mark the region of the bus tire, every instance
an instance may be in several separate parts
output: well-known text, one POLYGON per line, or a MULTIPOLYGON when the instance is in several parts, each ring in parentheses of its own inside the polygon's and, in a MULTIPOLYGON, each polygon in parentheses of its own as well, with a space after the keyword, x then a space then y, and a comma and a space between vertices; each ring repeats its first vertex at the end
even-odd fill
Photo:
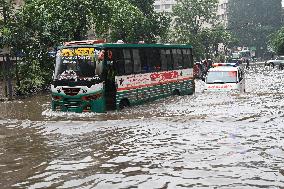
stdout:
POLYGON ((119 104, 119 109, 121 110, 125 108, 130 106, 129 100, 127 99, 122 99, 119 104))
POLYGON ((180 91, 177 89, 176 88, 173 92, 174 97, 175 95, 180 96, 180 91))
POLYGON ((282 70, 283 70, 283 65, 281 64, 279 64, 279 69, 282 70))
POLYGON ((273 68, 274 68, 274 63, 270 63, 269 66, 273 68))

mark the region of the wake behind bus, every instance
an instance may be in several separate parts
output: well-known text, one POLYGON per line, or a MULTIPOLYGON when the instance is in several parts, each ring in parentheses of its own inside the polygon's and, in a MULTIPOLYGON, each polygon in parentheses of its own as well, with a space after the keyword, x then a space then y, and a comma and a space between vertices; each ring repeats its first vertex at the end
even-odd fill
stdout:
POLYGON ((101 113, 110 110, 122 109, 127 106, 132 106, 172 95, 188 95, 194 93, 193 64, 192 45, 158 44, 136 44, 114 43, 106 43, 96 40, 89 40, 87 41, 78 41, 66 43, 64 46, 59 47, 57 52, 53 82, 51 86, 52 96, 52 111, 77 112, 77 113, 86 112, 96 112, 101 113))

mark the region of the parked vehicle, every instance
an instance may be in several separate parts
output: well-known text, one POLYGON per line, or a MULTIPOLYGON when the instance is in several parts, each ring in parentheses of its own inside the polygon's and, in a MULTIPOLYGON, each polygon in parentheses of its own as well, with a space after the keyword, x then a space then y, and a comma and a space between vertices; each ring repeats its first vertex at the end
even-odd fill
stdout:
POLYGON ((251 61, 249 62, 253 62, 253 61, 255 57, 255 50, 241 50, 243 51, 239 51, 240 57, 243 61, 244 62, 247 60, 251 61))
POLYGON ((243 63, 242 59, 236 58, 230 58, 225 62, 230 63, 237 63, 235 64, 239 65, 243 63))
POLYGON ((269 60, 265 62, 265 66, 269 66, 274 68, 276 66, 280 67, 278 68, 282 70, 284 67, 284 56, 280 56, 278 57, 273 60, 269 60))

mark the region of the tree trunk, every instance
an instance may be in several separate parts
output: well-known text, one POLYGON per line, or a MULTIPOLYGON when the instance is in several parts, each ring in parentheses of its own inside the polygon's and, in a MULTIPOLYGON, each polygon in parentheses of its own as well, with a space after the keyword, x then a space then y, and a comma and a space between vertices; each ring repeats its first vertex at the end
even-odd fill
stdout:
POLYGON ((2 58, 3 58, 2 66, 3 74, 3 88, 4 96, 7 97, 8 96, 7 89, 7 81, 6 72, 7 74, 5 57, 3 54, 2 58))
POLYGON ((6 60, 5 62, 7 70, 7 80, 8 96, 9 100, 12 100, 13 96, 12 82, 12 78, 11 74, 12 70, 11 71, 12 66, 9 54, 6 55, 6 60))

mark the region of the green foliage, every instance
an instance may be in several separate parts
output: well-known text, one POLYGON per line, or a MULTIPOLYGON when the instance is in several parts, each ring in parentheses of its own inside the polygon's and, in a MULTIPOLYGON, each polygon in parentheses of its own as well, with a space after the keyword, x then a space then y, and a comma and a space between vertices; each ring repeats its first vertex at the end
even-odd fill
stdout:
POLYGON ((201 39, 202 43, 205 48, 205 52, 207 56, 211 54, 212 55, 218 56, 218 48, 219 44, 223 44, 225 49, 228 47, 230 47, 235 41, 230 32, 222 25, 216 25, 214 28, 210 29, 204 29, 201 33, 201 39))
POLYGON ((131 42, 136 41, 139 36, 135 35, 139 31, 140 27, 139 26, 144 24, 144 17, 141 11, 136 7, 132 5, 127 1, 129 0, 122 0, 118 1, 114 0, 111 0, 110 7, 112 11, 111 18, 110 30, 111 34, 111 39, 114 40, 121 39, 127 42, 131 42))
POLYGON ((21 85, 17 86, 17 93, 23 95, 23 94, 27 94, 35 91, 40 88, 44 85, 44 79, 41 73, 42 72, 39 61, 34 60, 28 64, 23 64, 19 65, 19 70, 21 81, 20 79, 20 84, 21 85))
MULTIPOLYGON (((64 41, 77 40, 81 40, 87 38, 87 31, 92 28, 100 36, 109 38, 113 41, 119 39, 131 42, 143 39, 147 41, 155 41, 157 36, 162 36, 167 32, 168 24, 167 19, 164 15, 155 13, 153 10, 153 1, 151 0, 141 2, 137 0, 111 0, 107 1, 101 0, 96 1, 84 0, 61 0, 27 0, 22 11, 18 16, 19 24, 22 26, 18 28, 18 34, 22 34, 20 38, 24 39, 24 43, 28 43, 30 37, 38 43, 48 46, 55 46, 64 41)), ((19 46, 19 40, 17 39, 18 44, 19 46)))
POLYGON ((15 22, 14 21, 14 14, 13 3, 10 1, 0 0, 0 48, 2 48, 5 46, 9 46, 11 43, 12 35, 11 28, 15 22))
POLYGON ((159 14, 154 12, 153 4, 153 0, 140 1, 136 0, 121 0, 119 1, 115 0, 111 0, 110 7, 113 12, 111 15, 110 32, 112 41, 116 41, 120 39, 129 42, 137 42, 143 40, 148 43, 156 42, 158 36, 165 37, 169 26, 169 18, 164 14, 159 14))
POLYGON ((139 9, 143 14, 143 15, 147 17, 152 15, 154 14, 154 10, 153 5, 155 1, 153 0, 142 0, 144 1, 138 0, 128 0, 131 4, 139 9))
POLYGON ((157 13, 158 17, 158 21, 160 25, 159 26, 158 30, 159 32, 158 36, 159 40, 157 40, 161 43, 166 43, 170 42, 169 37, 170 39, 170 29, 169 29, 171 24, 172 18, 171 19, 171 14, 166 12, 160 12, 162 13, 157 13))
MULTIPOLYGON (((19 66, 19 77, 21 81, 17 87, 20 94, 25 94, 36 88, 40 88, 50 83, 53 70, 54 61, 48 55, 48 51, 53 49, 65 41, 79 40, 86 39, 88 30, 93 29, 98 37, 108 38, 111 41, 122 39, 128 42, 135 42, 139 40, 144 40, 148 42, 155 42, 158 36, 162 37, 166 37, 167 30, 169 22, 167 22, 169 18, 162 14, 158 14, 153 11, 153 1, 151 0, 141 2, 137 0, 95 0, 97 1, 86 0, 26 0, 22 8, 17 13, 9 14, 9 18, 5 24, 0 20, 1 29, 0 30, 1 46, 7 45, 12 47, 14 53, 20 52, 24 55, 19 66)), ((9 12, 13 6, 9 4, 9 12)), ((6 1, 0 0, 1 4, 6 1)))
POLYGON ((249 47, 256 46, 257 48, 257 54, 260 55, 264 53, 262 49, 266 50, 268 42, 268 36, 276 31, 280 28, 281 24, 281 19, 282 15, 281 10, 281 0, 229 0, 228 8, 229 10, 228 18, 229 22, 229 27, 234 35, 240 41, 239 46, 245 46, 249 47))
POLYGON ((218 0, 198 0, 200 1, 192 0, 177 0, 177 5, 174 7, 173 12, 173 16, 177 16, 175 20, 175 26, 178 30, 180 32, 190 32, 188 33, 195 35, 202 30, 202 25, 206 24, 212 24, 215 19, 215 15, 214 13, 216 9, 218 4, 218 0))
POLYGON ((81 40, 85 38, 88 30, 92 21, 92 9, 93 5, 90 1, 64 0, 60 1, 56 0, 28 0, 25 4, 19 17, 22 28, 20 29, 25 29, 29 36, 22 36, 29 40, 31 36, 34 40, 38 40, 41 44, 49 46, 57 45, 64 41, 73 40, 81 40))
POLYGON ((208 29, 204 29, 203 25, 208 24, 213 24, 216 18, 215 10, 216 10, 218 4, 218 0, 202 0, 198 1, 194 0, 177 0, 177 4, 173 10, 173 15, 176 19, 174 21, 174 28, 172 36, 174 42, 181 43, 189 43, 193 45, 196 58, 203 58, 208 45, 209 45, 209 39, 208 29), (208 42, 203 42, 204 38, 208 42))
POLYGON ((282 27, 282 28, 270 36, 270 38, 269 43, 275 53, 279 55, 284 55, 284 27, 282 27))

